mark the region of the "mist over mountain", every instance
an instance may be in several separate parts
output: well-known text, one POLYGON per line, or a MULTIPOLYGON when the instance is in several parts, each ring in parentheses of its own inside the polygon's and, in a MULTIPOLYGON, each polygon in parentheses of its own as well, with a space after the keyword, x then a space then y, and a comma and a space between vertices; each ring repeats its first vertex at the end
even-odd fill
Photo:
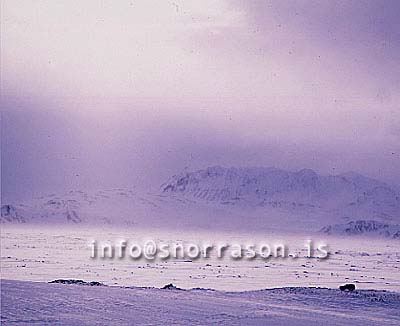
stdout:
POLYGON ((386 220, 399 220, 400 214, 400 197, 398 192, 385 183, 354 173, 346 173, 338 175, 323 176, 310 169, 304 169, 294 172, 273 168, 258 167, 254 168, 228 168, 216 166, 192 172, 183 172, 173 177, 160 187, 164 194, 172 194, 203 201, 216 202, 227 205, 237 205, 251 207, 277 207, 291 209, 307 207, 331 212, 339 217, 347 217, 374 218, 386 220))
POLYGON ((400 197, 398 192, 383 182, 365 177, 355 173, 348 173, 337 175, 320 175, 310 169, 305 169, 295 172, 274 168, 256 167, 230 168, 216 166, 194 171, 184 171, 172 177, 160 186, 159 191, 151 192, 140 188, 91 191, 72 191, 62 194, 51 194, 23 202, 3 203, 1 221, 7 223, 23 223, 54 224, 65 223, 76 224, 83 223, 95 225, 122 225, 138 227, 153 227, 172 228, 176 226, 192 228, 219 229, 295 230, 308 230, 317 231, 331 225, 344 225, 355 220, 397 225, 400 220, 400 197))

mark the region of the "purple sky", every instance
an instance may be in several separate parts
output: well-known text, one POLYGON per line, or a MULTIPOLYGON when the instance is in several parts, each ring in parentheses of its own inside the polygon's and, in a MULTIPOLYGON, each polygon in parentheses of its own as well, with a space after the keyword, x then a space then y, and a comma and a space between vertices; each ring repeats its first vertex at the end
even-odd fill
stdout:
POLYGON ((212 165, 241 165, 274 166, 291 169, 312 168, 323 174, 335 174, 352 170, 396 184, 400 183, 400 1, 100 1, 20 1, 6 0, 1 2, 2 195, 5 199, 24 198, 40 193, 59 192, 68 189, 135 185, 150 180, 153 184, 186 167, 197 168, 212 165))

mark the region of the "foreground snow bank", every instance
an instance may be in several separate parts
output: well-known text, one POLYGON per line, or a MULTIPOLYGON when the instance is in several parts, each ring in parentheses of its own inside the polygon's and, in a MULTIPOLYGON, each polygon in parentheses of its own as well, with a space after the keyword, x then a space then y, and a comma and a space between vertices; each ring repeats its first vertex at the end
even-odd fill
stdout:
POLYGON ((400 325, 400 294, 391 292, 366 290, 346 293, 337 290, 321 288, 287 288, 242 292, 225 292, 197 289, 190 290, 96 286, 84 286, 72 284, 56 284, 2 280, 1 299, 2 310, 1 315, 2 325, 170 325, 266 325, 400 325))

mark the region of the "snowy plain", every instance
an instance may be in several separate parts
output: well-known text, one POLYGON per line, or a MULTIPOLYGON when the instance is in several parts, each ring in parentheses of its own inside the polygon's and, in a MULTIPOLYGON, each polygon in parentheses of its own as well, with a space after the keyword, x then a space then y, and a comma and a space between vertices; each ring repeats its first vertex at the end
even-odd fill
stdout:
POLYGON ((2 304, 2 325, 225 325, 400 325, 399 240, 335 237, 314 234, 314 239, 328 242, 331 254, 327 259, 312 259, 301 256, 303 241, 309 237, 297 234, 245 234, 213 232, 187 232, 108 228, 89 228, 82 226, 44 227, 37 226, 3 225, 1 246, 2 304), (190 261, 186 260, 171 260, 159 261, 133 260, 129 258, 106 260, 90 258, 89 240, 95 238, 112 241, 124 238, 133 240, 150 238, 160 240, 173 239, 177 241, 209 239, 219 241, 233 242, 285 240, 291 248, 299 248, 300 258, 277 259, 233 260, 227 257, 221 260, 214 257, 190 261), (105 286, 95 286, 52 284, 47 282, 60 278, 102 282, 105 286), (338 285, 353 282, 357 287, 356 292, 340 292, 338 285), (159 289, 170 282, 183 290, 165 290, 159 289))
POLYGON ((226 232, 197 231, 146 230, 123 228, 72 226, 52 227, 17 225, 3 225, 1 240, 1 260, 2 278, 31 281, 49 281, 59 278, 83 279, 87 281, 98 281, 108 285, 161 287, 166 284, 173 283, 182 288, 200 287, 232 291, 256 290, 266 288, 293 286, 318 286, 337 288, 341 283, 355 282, 360 289, 380 289, 400 292, 400 280, 398 276, 400 265, 399 241, 391 239, 373 239, 362 237, 333 237, 315 233, 305 234, 226 232), (291 251, 298 254, 298 258, 243 259, 234 260, 227 255, 222 260, 212 254, 207 258, 192 260, 183 259, 151 260, 142 259, 134 260, 127 256, 122 259, 92 258, 90 243, 93 239, 114 244, 123 239, 139 243, 151 239, 158 241, 184 243, 188 242, 235 243, 285 243, 291 251), (322 242, 328 244, 330 255, 327 259, 307 258, 305 243, 310 238, 315 243, 322 242))
POLYGON ((296 173, 273 169, 223 169, 216 167, 193 173, 184 173, 163 184, 159 193, 149 193, 136 189, 116 189, 91 192, 71 191, 65 194, 52 194, 21 203, 2 205, 1 243, 2 321, 3 325, 109 325, 211 324, 244 325, 399 325, 400 261, 400 244, 398 234, 400 200, 397 192, 385 184, 354 174, 324 177, 305 169, 296 173), (297 258, 244 259, 234 260, 227 256, 221 259, 212 254, 210 258, 190 259, 146 260, 91 258, 91 240, 114 244, 122 240, 139 243, 148 240, 174 243, 285 244, 297 258), (326 259, 308 258, 305 246, 307 240, 328 245, 330 256, 326 259), (100 282, 105 286, 96 287, 47 283, 56 279, 77 279, 100 282), (350 293, 339 292, 338 286, 346 283, 355 283, 357 291, 350 293), (164 286, 171 283, 183 290, 160 290, 164 286))
POLYGON ((400 321, 400 294, 382 291, 359 291, 351 293, 322 288, 289 288, 241 292, 223 292, 200 289, 186 290, 174 289, 170 290, 150 288, 131 288, 53 284, 2 280, 2 325, 153 325, 330 325, 398 325, 400 321))

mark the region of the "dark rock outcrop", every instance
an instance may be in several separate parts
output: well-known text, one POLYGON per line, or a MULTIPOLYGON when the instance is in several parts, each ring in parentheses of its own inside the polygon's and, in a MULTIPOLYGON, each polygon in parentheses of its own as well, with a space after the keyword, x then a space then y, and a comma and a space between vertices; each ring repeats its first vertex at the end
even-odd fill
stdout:
POLYGON ((76 279, 58 279, 48 282, 50 283, 69 284, 83 285, 90 286, 104 286, 104 284, 96 281, 87 282, 82 280, 76 279))
POLYGON ((342 291, 354 291, 356 288, 357 287, 353 284, 346 284, 339 286, 339 289, 342 291))

